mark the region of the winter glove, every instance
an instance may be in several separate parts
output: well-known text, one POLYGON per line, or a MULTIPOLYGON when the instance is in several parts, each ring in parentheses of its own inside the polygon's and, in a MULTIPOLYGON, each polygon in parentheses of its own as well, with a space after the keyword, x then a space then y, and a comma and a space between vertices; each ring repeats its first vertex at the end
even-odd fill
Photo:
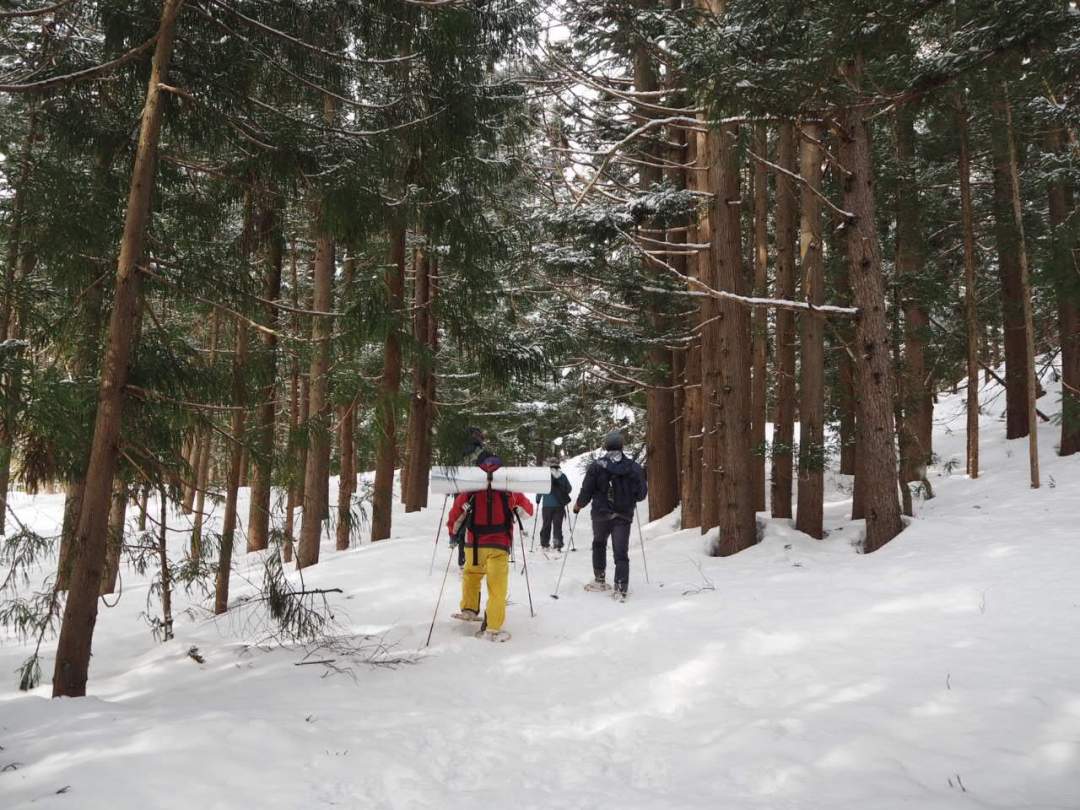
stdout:
POLYGON ((581 509, 581 508, 580 504, 575 504, 573 508, 573 512, 575 515, 579 513, 581 509))

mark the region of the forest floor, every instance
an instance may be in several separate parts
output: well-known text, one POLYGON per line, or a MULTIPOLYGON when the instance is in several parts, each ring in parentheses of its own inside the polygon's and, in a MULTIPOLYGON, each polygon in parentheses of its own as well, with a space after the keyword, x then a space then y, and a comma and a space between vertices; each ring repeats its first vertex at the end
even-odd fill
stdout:
MULTIPOLYGON (((482 642, 448 616, 456 606, 460 581, 453 565, 430 648, 423 649, 447 555, 442 543, 433 575, 428 573, 441 498, 421 514, 395 514, 393 540, 338 553, 329 541, 318 566, 304 573, 305 587, 343 589, 330 597, 338 629, 348 637, 371 636, 368 653, 405 661, 395 666, 351 662, 339 652, 317 652, 308 660, 337 659, 332 665, 301 663, 306 651, 266 644, 267 625, 252 605, 214 620, 202 594, 178 594, 176 640, 157 644, 140 614, 160 610, 144 576, 124 571, 122 599, 99 614, 88 698, 50 701, 48 683, 29 694, 17 692, 15 671, 29 649, 9 637, 0 647, 0 806, 7 808, 396 808, 619 808, 778 808, 886 810, 893 808, 1077 808, 1080 784, 1080 459, 1056 457, 1057 426, 1042 429, 1043 488, 1029 489, 1026 440, 1005 443, 1000 389, 984 390, 983 477, 975 482, 964 476, 963 394, 942 397, 936 411, 939 464, 929 472, 937 497, 916 503, 916 517, 902 535, 873 556, 855 553, 861 523, 848 521, 850 479, 830 473, 826 541, 812 541, 781 520, 766 520, 763 543, 730 559, 707 558, 698 531, 677 532, 677 514, 645 526, 650 582, 646 584, 635 530, 630 599, 623 605, 581 587, 590 577, 587 519, 578 526, 559 601, 550 598, 560 563, 535 552, 527 557, 537 617, 530 618, 524 578, 512 574, 508 645, 482 642)), ((42 533, 56 531, 63 496, 14 497, 19 517, 42 533)), ((263 574, 260 555, 239 555, 233 582, 234 602, 251 593, 263 574)), ((1058 386, 1048 381, 1042 411, 1060 411, 1058 386)))

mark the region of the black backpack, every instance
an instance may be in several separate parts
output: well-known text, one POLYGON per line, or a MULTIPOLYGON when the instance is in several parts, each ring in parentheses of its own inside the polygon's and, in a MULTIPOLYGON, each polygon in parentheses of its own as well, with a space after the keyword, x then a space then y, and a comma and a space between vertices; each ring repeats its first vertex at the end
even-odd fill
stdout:
POLYGON ((469 500, 470 508, 467 523, 468 529, 472 532, 473 544, 473 565, 479 565, 479 537, 499 533, 510 535, 514 520, 514 515, 511 506, 509 494, 505 491, 492 489, 489 483, 488 489, 483 492, 473 493, 469 500), (502 503, 502 521, 492 522, 492 517, 496 500, 495 495, 502 503), (479 518, 477 506, 478 497, 486 497, 486 514, 483 523, 479 518))
POLYGON ((607 479, 604 489, 609 504, 615 513, 625 516, 632 515, 635 511, 637 500, 637 487, 632 477, 633 469, 632 465, 624 472, 616 473, 604 465, 603 469, 607 479))
POLYGON ((561 478, 556 480, 555 485, 555 495, 560 505, 565 507, 570 503, 572 499, 570 494, 571 486, 568 480, 561 478))

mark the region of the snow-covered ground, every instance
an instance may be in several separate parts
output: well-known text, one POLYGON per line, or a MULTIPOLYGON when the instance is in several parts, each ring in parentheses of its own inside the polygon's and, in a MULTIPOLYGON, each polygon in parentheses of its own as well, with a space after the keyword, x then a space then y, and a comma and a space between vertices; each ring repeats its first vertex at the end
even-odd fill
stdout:
MULTIPOLYGON (((697 531, 675 532, 675 515, 644 527, 650 580, 646 584, 636 534, 632 551, 632 595, 625 605, 581 589, 590 576, 586 521, 579 528, 559 600, 550 599, 559 565, 536 552, 527 558, 537 616, 530 619, 524 578, 512 575, 508 645, 479 642, 450 617, 460 587, 454 565, 429 650, 423 648, 446 558, 443 544, 433 576, 428 571, 441 498, 419 515, 395 514, 395 539, 340 553, 325 545, 321 564, 305 573, 306 587, 343 589, 331 598, 337 621, 348 633, 376 635, 413 663, 393 668, 353 665, 353 676, 299 663, 302 651, 251 646, 262 638, 249 613, 210 619, 203 602, 178 595, 176 640, 156 644, 139 614, 147 609, 147 580, 125 571, 122 600, 99 616, 88 698, 50 701, 47 683, 29 695, 16 692, 14 672, 28 650, 9 638, 0 648, 0 807, 67 808, 474 808, 774 808, 880 810, 895 808, 1080 808, 1080 459, 1055 456, 1056 426, 1042 429, 1043 489, 1028 488, 1026 441, 1004 442, 999 390, 987 387, 980 481, 963 476, 963 396, 943 397, 937 409, 939 466, 930 472, 938 497, 917 504, 917 517, 902 535, 873 556, 854 553, 860 525, 846 520, 845 480, 831 475, 827 541, 817 542, 795 532, 787 521, 768 521, 763 543, 730 559, 705 558, 697 531), (206 663, 187 656, 195 645, 206 663)), ((54 531, 62 496, 15 497, 19 517, 41 531, 54 531)), ((260 558, 241 555, 233 582, 234 599, 260 578, 260 558)), ((1057 385, 1049 384, 1041 409, 1059 411, 1057 385)))

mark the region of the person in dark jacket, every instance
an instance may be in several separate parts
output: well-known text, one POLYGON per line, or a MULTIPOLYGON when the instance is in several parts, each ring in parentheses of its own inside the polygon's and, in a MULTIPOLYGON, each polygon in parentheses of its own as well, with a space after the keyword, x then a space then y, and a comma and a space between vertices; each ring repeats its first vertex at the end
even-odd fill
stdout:
POLYGON ((587 504, 592 503, 593 542, 592 547, 594 582, 588 584, 585 589, 600 591, 609 589, 606 580, 607 542, 610 536, 615 563, 614 587, 616 596, 625 598, 628 586, 630 529, 634 517, 636 504, 647 497, 647 483, 641 466, 623 454, 623 439, 620 432, 612 432, 606 437, 604 447, 605 455, 590 464, 573 510, 576 515, 587 504))
POLYGON ((561 550, 564 544, 563 533, 563 525, 567 506, 571 500, 572 487, 566 475, 562 473, 559 460, 553 457, 547 460, 551 474, 551 488, 548 494, 538 494, 535 499, 542 507, 541 511, 542 523, 540 531, 542 549, 549 548, 552 535, 554 533, 554 549, 561 550))

